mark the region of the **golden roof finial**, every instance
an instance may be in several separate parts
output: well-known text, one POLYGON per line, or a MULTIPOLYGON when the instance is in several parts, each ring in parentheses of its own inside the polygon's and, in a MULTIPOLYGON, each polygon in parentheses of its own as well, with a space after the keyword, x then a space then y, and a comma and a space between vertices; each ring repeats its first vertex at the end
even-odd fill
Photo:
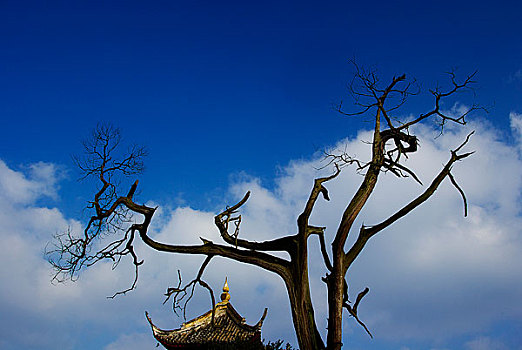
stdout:
POLYGON ((223 293, 221 294, 221 298, 222 302, 228 302, 230 300, 229 287, 227 282, 227 278, 225 278, 225 282, 223 288, 223 293))

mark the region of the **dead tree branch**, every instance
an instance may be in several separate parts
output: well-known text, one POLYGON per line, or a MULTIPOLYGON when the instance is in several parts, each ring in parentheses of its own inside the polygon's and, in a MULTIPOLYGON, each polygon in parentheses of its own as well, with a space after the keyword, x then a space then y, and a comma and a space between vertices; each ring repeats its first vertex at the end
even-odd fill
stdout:
POLYGON ((173 296, 173 311, 177 314, 178 310, 182 311, 185 319, 186 319, 186 315, 187 305, 193 296, 196 285, 198 284, 208 290, 211 299, 212 321, 213 324, 215 314, 214 310, 216 305, 213 290, 202 278, 205 269, 213 257, 213 255, 208 255, 203 262, 195 279, 192 280, 184 286, 181 287, 182 282, 181 273, 178 269, 178 287, 169 287, 165 294, 166 298, 164 304, 173 296), (182 301, 184 305, 181 305, 182 301))
POLYGON ((74 159, 81 172, 81 179, 94 178, 98 186, 87 206, 92 213, 82 233, 76 235, 69 229, 55 237, 54 243, 47 252, 47 258, 55 269, 55 280, 76 279, 82 269, 102 261, 111 261, 114 269, 127 255, 135 270, 135 277, 130 287, 111 296, 123 295, 136 287, 141 262, 134 249, 135 240, 139 239, 147 246, 157 251, 179 254, 201 255, 206 256, 195 278, 183 285, 180 271, 178 286, 167 289, 165 302, 172 300, 174 312, 183 310, 183 315, 197 285, 209 290, 213 311, 216 305, 213 291, 202 277, 206 268, 213 258, 218 256, 255 266, 279 275, 284 281, 290 302, 293 321, 301 350, 326 348, 315 321, 309 282, 309 236, 318 235, 322 258, 326 271, 325 280, 328 294, 328 323, 327 350, 341 350, 344 309, 373 337, 359 316, 358 307, 369 291, 368 287, 358 294, 353 304, 349 301, 347 274, 349 268, 362 251, 369 239, 410 213, 433 196, 443 181, 448 178, 463 199, 465 216, 468 204, 464 191, 458 184, 452 172, 454 164, 468 157, 474 152, 462 152, 471 135, 451 153, 451 157, 425 190, 383 221, 373 226, 362 226, 356 239, 349 249, 345 246, 353 226, 375 189, 379 176, 388 172, 399 178, 409 177, 422 186, 420 178, 405 163, 406 159, 419 150, 419 141, 415 133, 415 125, 429 119, 439 123, 441 133, 448 122, 463 126, 472 112, 482 108, 473 103, 465 110, 447 112, 442 107, 463 91, 472 91, 475 72, 460 80, 454 72, 449 73, 450 86, 446 88, 437 87, 429 91, 433 102, 424 112, 407 119, 403 117, 410 114, 399 112, 409 98, 421 92, 415 81, 402 74, 392 77, 386 84, 380 80, 375 69, 367 69, 352 62, 355 70, 354 78, 348 88, 354 100, 355 111, 345 111, 341 102, 337 108, 338 112, 346 116, 370 115, 373 125, 373 132, 368 145, 371 149, 371 158, 365 160, 350 156, 347 151, 325 153, 326 167, 335 166, 333 175, 315 179, 303 209, 297 218, 297 233, 285 234, 274 239, 260 242, 245 239, 241 236, 242 210, 250 196, 250 191, 238 202, 215 216, 214 221, 225 244, 218 244, 201 237, 202 244, 182 245, 160 242, 150 237, 149 228, 156 209, 136 201, 138 182, 128 183, 128 177, 143 171, 144 148, 130 146, 124 154, 119 153, 122 141, 119 131, 111 126, 98 126, 89 140, 83 142, 85 157, 74 159), (320 195, 328 202, 331 197, 325 183, 337 178, 343 167, 351 164, 355 165, 364 178, 355 193, 346 199, 346 205, 331 244, 331 251, 327 250, 326 227, 309 223, 320 195), (287 252, 291 258, 281 258, 269 252, 287 252))
POLYGON ((367 327, 359 318, 357 309, 362 298, 369 292, 369 288, 367 286, 363 291, 359 293, 353 306, 352 308, 348 302, 344 302, 343 306, 346 308, 350 315, 355 318, 355 319, 365 330, 372 339, 374 337, 373 336, 367 327))
POLYGON ((250 195, 250 191, 248 191, 242 199, 238 203, 233 206, 228 208, 219 214, 215 216, 215 224, 219 230, 224 241, 229 244, 237 248, 241 248, 260 251, 290 251, 294 249, 294 240, 292 236, 287 236, 270 241, 258 242, 250 241, 238 238, 241 220, 241 215, 234 216, 237 212, 247 201, 250 195), (229 233, 229 227, 232 222, 235 226, 233 235, 229 233))
MULTIPOLYGON (((348 266, 355 260, 364 247, 367 241, 374 235, 388 227, 401 218, 405 216, 430 198, 435 193, 439 186, 446 177, 450 177, 450 172, 455 162, 462 160, 473 154, 473 152, 469 152, 460 154, 456 153, 461 150, 468 142, 473 133, 470 133, 465 140, 455 151, 451 151, 451 156, 449 160, 440 172, 434 179, 428 188, 420 195, 381 223, 368 227, 363 226, 360 230, 359 237, 346 255, 345 262, 348 266)), ((467 205, 466 200, 464 205, 467 205)), ((466 208, 464 213, 467 213, 466 208)))

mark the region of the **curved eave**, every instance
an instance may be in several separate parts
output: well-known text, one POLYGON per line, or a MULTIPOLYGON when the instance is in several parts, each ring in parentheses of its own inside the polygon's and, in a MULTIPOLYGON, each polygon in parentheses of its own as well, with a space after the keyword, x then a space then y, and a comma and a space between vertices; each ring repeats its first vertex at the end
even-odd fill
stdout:
POLYGON ((148 312, 145 312, 145 315, 152 329, 154 335, 157 339, 157 336, 166 335, 167 335, 174 330, 163 330, 154 325, 151 319, 148 314, 148 312))
MULTIPOLYGON (((220 310, 219 312, 220 316, 216 315, 216 317, 226 317, 235 324, 236 327, 253 335, 256 334, 260 334, 264 319, 266 318, 268 308, 265 308, 261 319, 254 325, 249 325, 244 322, 244 320, 234 308, 228 303, 221 303, 216 306, 215 311, 220 310)), ((192 320, 179 329, 169 330, 164 330, 159 328, 154 324, 149 316, 148 312, 144 313, 152 329, 154 337, 162 344, 167 340, 172 333, 189 332, 196 326, 197 321, 210 317, 212 310, 192 320)))
POLYGON ((265 308, 263 314, 261 318, 254 326, 256 329, 260 330, 263 324, 265 318, 266 318, 268 310, 268 308, 265 308))

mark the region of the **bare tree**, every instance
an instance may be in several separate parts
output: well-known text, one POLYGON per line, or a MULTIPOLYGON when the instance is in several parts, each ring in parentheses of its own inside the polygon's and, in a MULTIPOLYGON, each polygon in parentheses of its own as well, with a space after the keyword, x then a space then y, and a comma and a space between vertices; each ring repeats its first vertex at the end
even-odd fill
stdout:
POLYGON ((139 238, 152 249, 172 253, 205 255, 205 259, 195 279, 182 286, 181 277, 178 286, 167 290, 167 300, 174 295, 174 309, 183 309, 197 284, 207 288, 214 304, 214 294, 203 278, 204 271, 215 255, 256 266, 279 275, 284 281, 291 306, 293 322, 300 348, 304 350, 326 349, 337 350, 342 347, 342 322, 344 310, 370 333, 358 314, 358 306, 370 289, 365 289, 358 294, 353 303, 348 298, 347 272, 370 239, 415 209, 431 197, 447 177, 462 196, 466 208, 466 198, 451 172, 455 163, 471 155, 474 152, 461 152, 471 135, 449 152, 449 160, 432 181, 418 196, 380 223, 360 227, 357 234, 352 226, 374 190, 381 172, 389 172, 401 178, 408 177, 421 184, 415 172, 404 165, 404 159, 418 151, 418 139, 412 132, 412 126, 429 119, 439 122, 441 133, 447 123, 466 124, 466 117, 479 107, 473 105, 463 113, 455 115, 442 111, 441 102, 471 88, 475 73, 459 80, 454 72, 448 73, 450 85, 447 89, 438 87, 429 91, 433 99, 433 108, 412 118, 403 119, 398 112, 407 100, 420 92, 414 81, 408 81, 405 75, 394 77, 386 85, 380 82, 375 71, 361 68, 354 63, 355 73, 349 88, 354 100, 355 112, 346 112, 341 105, 336 108, 341 114, 351 117, 370 115, 373 126, 373 136, 369 146, 372 150, 371 159, 365 161, 354 158, 344 152, 326 152, 327 166, 332 166, 332 175, 315 179, 302 213, 297 217, 297 232, 271 240, 260 242, 251 241, 240 238, 241 215, 237 213, 250 197, 250 191, 238 202, 215 216, 215 223, 224 242, 219 244, 203 238, 199 245, 175 245, 156 241, 149 236, 148 230, 156 209, 136 202, 134 195, 139 181, 133 184, 125 195, 118 193, 117 179, 135 174, 142 170, 145 151, 137 147, 131 148, 119 158, 115 155, 120 139, 119 132, 111 127, 98 127, 85 145, 86 157, 76 161, 84 176, 98 179, 100 186, 88 208, 94 211, 81 237, 76 237, 70 231, 57 236, 48 254, 49 260, 56 270, 55 279, 76 278, 81 269, 107 258, 117 264, 123 256, 131 255, 135 270, 135 280, 129 288, 116 294, 125 293, 135 288, 141 263, 133 248, 133 241, 139 238), (331 249, 327 248, 325 233, 326 228, 310 225, 310 218, 319 197, 329 200, 326 183, 335 179, 345 166, 353 164, 363 175, 362 182, 353 197, 349 199, 331 243, 331 249), (317 328, 310 293, 308 268, 309 240, 311 236, 318 238, 326 274, 322 279, 326 284, 328 295, 328 329, 326 345, 317 328), (139 215, 144 218, 138 223, 129 223, 129 215, 139 215), (345 246, 350 233, 358 236, 350 247, 345 246), (288 252, 289 259, 278 257, 270 252, 288 252), (99 241, 110 242, 96 249, 99 241))

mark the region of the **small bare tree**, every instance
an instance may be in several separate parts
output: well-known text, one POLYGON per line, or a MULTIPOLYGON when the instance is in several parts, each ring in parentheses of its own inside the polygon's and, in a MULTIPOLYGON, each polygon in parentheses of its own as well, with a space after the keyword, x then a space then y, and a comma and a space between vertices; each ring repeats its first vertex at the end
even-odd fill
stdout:
POLYGON ((449 73, 450 86, 446 89, 438 87, 429 91, 433 99, 433 107, 415 117, 404 119, 397 113, 407 100, 420 92, 414 81, 408 81, 405 75, 394 77, 386 85, 380 82, 375 71, 361 68, 354 63, 355 73, 349 89, 354 100, 355 112, 346 112, 341 105, 337 107, 338 112, 349 117, 370 115, 373 121, 373 138, 369 145, 372 151, 371 159, 366 161, 356 159, 345 153, 327 153, 325 158, 333 170, 332 175, 315 179, 302 213, 297 217, 297 232, 276 239, 260 242, 251 241, 240 238, 241 215, 237 213, 250 197, 249 192, 238 202, 215 216, 215 223, 225 243, 219 244, 203 238, 200 245, 175 245, 156 241, 149 236, 148 230, 156 209, 136 202, 134 198, 138 180, 123 194, 118 192, 121 178, 139 173, 142 169, 145 152, 142 148, 132 147, 117 157, 120 136, 117 129, 105 126, 98 127, 88 141, 84 143, 86 157, 75 160, 84 178, 95 177, 101 186, 87 206, 93 213, 82 235, 78 237, 69 232, 56 236, 52 248, 48 252, 49 260, 56 270, 55 279, 77 278, 79 270, 109 258, 117 265, 123 256, 130 255, 135 269, 135 279, 129 288, 116 294, 125 293, 135 288, 141 263, 133 248, 134 239, 139 238, 149 247, 158 251, 183 254, 196 254, 207 256, 196 277, 183 286, 180 278, 179 286, 167 290, 167 300, 174 295, 174 309, 183 308, 182 298, 190 298, 197 283, 208 289, 214 303, 214 294, 202 277, 205 269, 214 256, 219 256, 256 266, 279 275, 284 281, 291 306, 293 322, 300 348, 304 350, 328 349, 337 350, 342 348, 342 322, 344 309, 372 336, 358 315, 358 306, 369 289, 360 292, 353 303, 348 298, 347 272, 371 238, 414 210, 431 197, 447 177, 462 196, 466 208, 466 198, 451 172, 455 163, 471 155, 474 152, 461 152, 471 134, 451 151, 447 163, 420 194, 382 222, 369 226, 361 226, 356 233, 352 226, 374 190, 381 172, 389 172, 399 177, 409 177, 421 183, 415 172, 404 165, 404 159, 418 150, 418 139, 412 132, 412 127, 428 119, 437 119, 442 133, 447 123, 466 124, 466 117, 479 107, 474 105, 459 115, 451 115, 441 110, 442 101, 472 87, 474 73, 459 81, 454 72, 449 73), (327 249, 325 233, 326 227, 312 226, 309 221, 319 196, 329 200, 326 183, 335 179, 345 166, 351 164, 363 174, 362 183, 347 204, 331 243, 331 249, 327 249), (322 279, 326 284, 328 294, 328 329, 326 346, 317 328, 310 294, 308 266, 309 239, 313 235, 319 239, 324 266, 327 272, 322 279), (350 233, 358 235, 351 247, 344 246, 350 233), (129 216, 139 214, 144 218, 138 223, 130 223, 129 216), (278 257, 269 252, 288 252, 289 259, 278 257), (99 248, 94 248, 99 241, 109 242, 99 248))

